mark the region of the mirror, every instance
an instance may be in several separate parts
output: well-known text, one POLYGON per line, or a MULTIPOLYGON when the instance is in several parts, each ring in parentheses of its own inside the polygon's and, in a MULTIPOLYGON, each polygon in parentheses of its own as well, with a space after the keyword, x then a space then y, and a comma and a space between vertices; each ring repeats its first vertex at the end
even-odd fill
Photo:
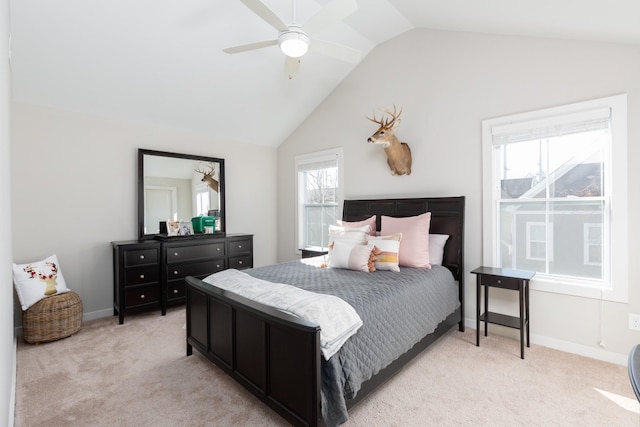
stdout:
POLYGON ((160 222, 169 220, 188 221, 194 216, 216 216, 215 233, 225 233, 225 200, 224 159, 143 149, 138 149, 138 226, 140 239, 153 238, 160 235, 160 222))

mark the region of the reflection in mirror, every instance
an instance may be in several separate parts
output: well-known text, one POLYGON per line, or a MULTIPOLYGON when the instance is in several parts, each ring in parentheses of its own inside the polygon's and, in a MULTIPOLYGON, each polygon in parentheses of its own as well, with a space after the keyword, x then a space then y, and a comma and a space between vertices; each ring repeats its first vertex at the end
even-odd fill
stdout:
POLYGON ((170 220, 175 221, 189 221, 196 216, 216 216, 216 232, 224 232, 224 159, 139 149, 139 181, 138 185, 139 209, 139 238, 152 237, 161 233, 160 223, 170 220))

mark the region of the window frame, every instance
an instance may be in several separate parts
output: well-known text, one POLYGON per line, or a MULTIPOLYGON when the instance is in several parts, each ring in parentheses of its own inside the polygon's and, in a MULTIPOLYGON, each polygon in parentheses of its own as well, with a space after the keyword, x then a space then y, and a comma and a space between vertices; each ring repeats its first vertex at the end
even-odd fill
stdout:
POLYGON ((603 261, 609 282, 538 274, 531 280, 531 289, 548 292, 620 302, 628 302, 628 229, 627 120, 627 94, 621 94, 608 97, 490 119, 482 120, 483 168, 483 260, 484 265, 499 266, 498 228, 500 179, 498 151, 493 139, 493 128, 505 126, 527 127, 527 124, 553 123, 558 117, 606 108, 610 111, 611 144, 608 161, 611 166, 609 172, 611 181, 607 187, 611 207, 604 215, 610 229, 609 240, 602 243, 610 248, 610 258, 603 261))
POLYGON ((295 246, 297 255, 301 255, 303 250, 320 250, 323 248, 315 247, 304 247, 304 201, 301 196, 301 192, 299 178, 299 172, 300 166, 334 160, 336 161, 338 171, 337 175, 338 187, 336 192, 337 216, 341 218, 344 197, 343 182, 343 150, 341 146, 335 148, 309 153, 297 155, 294 160, 295 206, 295 246))

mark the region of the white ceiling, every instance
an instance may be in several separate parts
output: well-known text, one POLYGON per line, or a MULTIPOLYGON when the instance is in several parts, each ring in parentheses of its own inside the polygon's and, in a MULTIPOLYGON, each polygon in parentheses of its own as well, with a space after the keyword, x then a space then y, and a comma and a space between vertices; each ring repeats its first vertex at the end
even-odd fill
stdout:
MULTIPOLYGON (((303 57, 299 76, 289 81, 283 71, 284 57, 276 46, 233 55, 223 53, 222 48, 276 38, 277 32, 237 0, 21 0, 11 2, 12 60, 12 96, 15 101, 55 107, 102 116, 143 122, 210 135, 218 139, 273 146, 279 145, 358 64, 345 63, 311 51, 303 57)), ((310 36, 359 48, 364 56, 379 44, 413 28, 524 35, 582 40, 640 44, 640 0, 358 0, 358 11, 341 22, 310 36)), ((330 0, 297 0, 297 22, 303 23, 330 0)), ((292 20, 292 0, 263 0, 286 24, 292 20)))

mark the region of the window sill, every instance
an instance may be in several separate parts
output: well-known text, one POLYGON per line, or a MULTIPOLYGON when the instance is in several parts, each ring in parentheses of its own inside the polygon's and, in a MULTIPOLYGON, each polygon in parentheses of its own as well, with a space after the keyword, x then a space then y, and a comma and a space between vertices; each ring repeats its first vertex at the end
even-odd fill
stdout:
POLYGON ((611 285, 604 283, 600 285, 593 282, 568 279, 554 278, 538 274, 530 281, 531 290, 588 298, 624 303, 628 303, 628 295, 624 292, 615 292, 611 285))

